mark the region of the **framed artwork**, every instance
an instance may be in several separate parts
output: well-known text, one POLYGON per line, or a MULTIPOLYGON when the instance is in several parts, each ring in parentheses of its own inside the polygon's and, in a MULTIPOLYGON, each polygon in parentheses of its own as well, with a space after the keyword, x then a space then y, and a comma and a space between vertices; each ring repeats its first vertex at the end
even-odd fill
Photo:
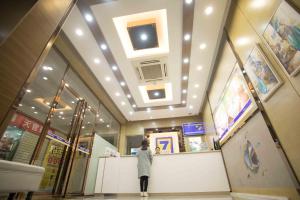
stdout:
POLYGON ((277 60, 281 65, 285 72, 289 76, 295 76, 300 70, 300 15, 294 8, 290 6, 287 2, 283 1, 269 23, 264 33, 263 32, 263 37, 277 60))
POLYGON ((227 82, 222 94, 216 107, 213 114, 213 117, 217 133, 220 139, 221 144, 226 141, 243 122, 255 111, 257 107, 251 94, 249 90, 246 82, 240 69, 237 64, 236 64, 227 82))
POLYGON ((256 45, 250 54, 244 66, 244 68, 246 71, 259 97, 262 101, 266 101, 276 90, 282 83, 282 82, 278 75, 277 74, 272 68, 266 57, 264 55, 259 46, 260 45, 256 45))

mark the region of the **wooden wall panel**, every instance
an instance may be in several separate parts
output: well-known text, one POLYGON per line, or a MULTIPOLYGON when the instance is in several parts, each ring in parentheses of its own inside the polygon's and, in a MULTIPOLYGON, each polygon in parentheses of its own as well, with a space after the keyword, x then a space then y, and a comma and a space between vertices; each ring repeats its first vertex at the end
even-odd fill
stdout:
POLYGON ((74 4, 75 0, 39 0, 27 14, 0 47, 0 67, 1 71, 0 82, 0 123, 2 123, 13 103, 35 66, 41 62, 51 47, 51 43, 49 43, 53 38, 54 33, 59 29, 59 25, 63 22, 65 16, 74 4))

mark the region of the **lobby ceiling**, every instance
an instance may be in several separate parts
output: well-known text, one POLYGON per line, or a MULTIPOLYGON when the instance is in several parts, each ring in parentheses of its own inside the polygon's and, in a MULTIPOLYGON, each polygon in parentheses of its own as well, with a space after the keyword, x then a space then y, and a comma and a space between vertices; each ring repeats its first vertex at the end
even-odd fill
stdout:
POLYGON ((201 110, 207 87, 223 33, 223 28, 231 0, 122 0, 112 1, 80 0, 72 11, 63 27, 64 32, 85 62, 127 120, 131 121, 197 115, 201 110))

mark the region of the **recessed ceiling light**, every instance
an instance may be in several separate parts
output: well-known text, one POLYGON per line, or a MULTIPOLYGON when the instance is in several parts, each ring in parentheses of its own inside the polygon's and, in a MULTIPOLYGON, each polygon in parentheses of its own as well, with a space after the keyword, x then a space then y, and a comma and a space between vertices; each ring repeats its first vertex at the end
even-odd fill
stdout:
POLYGON ((96 58, 94 59, 94 63, 99 64, 100 63, 100 59, 96 58))
POLYGON ((62 114, 60 115, 65 114, 63 112, 59 112, 59 114, 62 114))
POLYGON ((112 70, 114 71, 117 71, 118 67, 117 69, 117 66, 113 65, 115 66, 112 66, 112 70))
POLYGON ((102 50, 106 50, 107 49, 107 45, 105 44, 101 44, 101 46, 100 46, 102 50))
POLYGON ((34 114, 38 114, 37 110, 36 112, 35 110, 34 114))
POLYGON ((120 82, 121 87, 122 86, 125 86, 126 85, 124 81, 120 82))
POLYGON ((201 45, 199 46, 202 51, 204 49, 208 46, 204 43, 201 43, 203 44, 199 44, 201 45))
POLYGON ((153 119, 152 115, 151 117, 150 115, 150 119, 153 119))
POLYGON ((197 95, 195 95, 191 96, 195 99, 197 98, 197 95))
POLYGON ((93 19, 92 15, 88 14, 85 14, 85 18, 88 22, 92 22, 93 20, 93 19))
POLYGON ((50 105, 50 102, 46 102, 46 105, 50 105))
POLYGON ((77 28, 75 31, 75 32, 78 36, 82 36, 83 35, 83 31, 81 29, 77 28))
POLYGON ((100 118, 99 121, 104 122, 103 118, 100 118))
POLYGON ((199 84, 195 84, 194 86, 195 88, 199 88, 199 84))
POLYGON ((191 105, 190 104, 189 109, 193 109, 193 105, 191 105))
POLYGON ((120 96, 120 93, 118 92, 115 93, 116 96, 120 96))
POLYGON ((151 112, 151 108, 147 108, 147 111, 148 113, 151 112))
POLYGON ((173 106, 169 106, 169 110, 172 110, 170 111, 174 110, 173 106))
POLYGON ((204 68, 200 65, 198 67, 197 65, 197 70, 200 71, 204 68))
POLYGON ((128 113, 131 115, 133 115, 133 112, 131 111, 128 113))
POLYGON ((241 37, 237 39, 236 42, 238 45, 242 46, 250 43, 250 39, 247 37, 241 37))
POLYGON ((186 5, 187 4, 190 4, 194 1, 192 0, 185 0, 186 5))
POLYGON ((183 99, 182 104, 185 104, 187 102, 184 100, 183 99))
POLYGON ((106 79, 105 80, 108 82, 112 79, 108 76, 104 78, 106 79))
POLYGON ((53 68, 45 65, 44 67, 43 65, 43 70, 48 71, 52 71, 53 69, 53 68))
POLYGON ((161 94, 159 92, 155 92, 154 95, 155 96, 159 96, 161 94))
POLYGON ((44 80, 48 80, 48 78, 47 77, 43 77, 44 80))
POLYGON ((33 106, 30 108, 35 109, 35 107, 33 106))
POLYGON ((136 105, 134 104, 131 106, 134 108, 136 108, 136 105))
POLYGON ((184 35, 184 39, 185 41, 189 41, 191 37, 191 35, 187 33, 187 34, 184 35))
POLYGON ((143 41, 146 41, 148 38, 147 34, 143 33, 140 35, 140 39, 143 41))
POLYGON ((184 93, 187 93, 187 91, 188 90, 184 89, 183 88, 182 93, 186 94, 184 93))
POLYGON ((129 94, 127 94, 127 98, 131 98, 131 95, 129 94))
POLYGON ((64 84, 66 85, 64 86, 69 87, 69 84, 67 83, 64 84))
POLYGON ((122 107, 123 106, 126 104, 123 100, 121 103, 122 107))
POLYGON ((265 6, 267 2, 262 0, 252 0, 251 5, 252 8, 261 8, 265 6))
POLYGON ((28 93, 31 93, 33 91, 30 89, 26 89, 27 94, 28 93))
POLYGON ((204 11, 206 15, 210 15, 213 11, 213 7, 211 6, 207 6, 209 7, 206 7, 204 11))
POLYGON ((110 128, 110 125, 108 124, 105 126, 108 128, 110 128))
POLYGON ((24 106, 20 103, 20 104, 17 105, 20 107, 24 106))
POLYGON ((189 59, 188 58, 184 58, 183 60, 183 64, 184 62, 185 64, 189 62, 189 59))
POLYGON ((71 101, 72 104, 76 103, 74 102, 76 101, 71 101))
POLYGON ((185 75, 185 77, 184 75, 182 79, 184 80, 188 80, 188 76, 185 75))

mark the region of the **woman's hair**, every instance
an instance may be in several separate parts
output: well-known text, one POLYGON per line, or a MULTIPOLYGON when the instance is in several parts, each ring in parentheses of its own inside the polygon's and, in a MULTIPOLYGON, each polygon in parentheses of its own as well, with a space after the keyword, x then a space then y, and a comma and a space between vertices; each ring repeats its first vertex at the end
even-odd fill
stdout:
POLYGON ((142 148, 140 149, 144 150, 147 150, 148 146, 148 140, 146 139, 145 138, 142 142, 142 148))
POLYGON ((158 146, 154 149, 159 149, 160 151, 160 147, 158 146))

